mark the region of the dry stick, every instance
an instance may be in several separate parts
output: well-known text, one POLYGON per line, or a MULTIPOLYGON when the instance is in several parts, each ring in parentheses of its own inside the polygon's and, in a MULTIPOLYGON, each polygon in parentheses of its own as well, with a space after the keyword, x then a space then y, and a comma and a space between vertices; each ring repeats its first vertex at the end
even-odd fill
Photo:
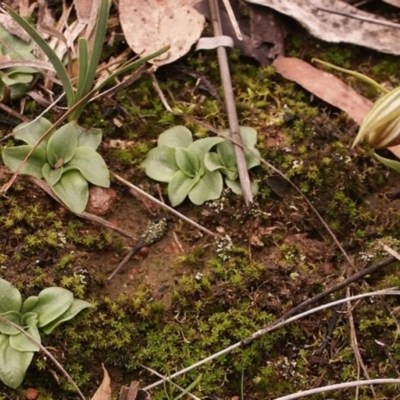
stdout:
MULTIPOLYGON (((140 366, 145 369, 157 376, 164 379, 168 379, 168 377, 166 377, 153 369, 148 367, 144 365, 139 363, 139 367, 140 366)), ((173 382, 171 382, 172 385, 176 387, 183 392, 185 392, 185 389, 173 382)), ((193 399, 196 400, 200 400, 198 397, 188 392, 189 393, 185 393, 193 399)))
MULTIPOLYGON (((239 124, 235 105, 232 85, 227 57, 226 49, 223 47, 217 47, 217 53, 219 66, 224 92, 230 130, 235 143, 242 144, 242 140, 239 131, 239 124)), ((245 202, 248 207, 253 202, 253 196, 251 191, 250 180, 245 158, 243 147, 235 145, 234 147, 239 177, 245 202)), ((214 36, 221 36, 222 34, 221 22, 217 0, 209 0, 209 4, 213 28, 214 32, 214 36)))
POLYGON ((149 390, 164 383, 167 380, 169 380, 188 372, 212 360, 233 350, 249 343, 262 335, 282 327, 287 324, 295 321, 309 315, 328 308, 333 307, 351 300, 355 300, 367 297, 386 295, 400 295, 400 291, 393 288, 379 290, 374 292, 366 293, 342 299, 320 306, 279 322, 277 321, 258 331, 248 338, 242 341, 236 343, 192 365, 171 375, 167 379, 163 379, 145 387, 143 390, 149 390))
MULTIPOLYGON (((134 238, 134 236, 129 232, 122 229, 108 221, 96 215, 86 212, 81 213, 77 213, 68 208, 70 212, 84 219, 97 223, 115 231, 124 236, 130 238, 134 238)), ((36 185, 44 191, 55 200, 59 203, 65 207, 66 206, 56 195, 48 184, 41 180, 32 176, 26 176, 26 179, 36 185)))
POLYGON ((22 333, 27 337, 43 351, 62 373, 75 389, 82 400, 86 400, 85 396, 84 396, 77 385, 72 378, 68 373, 52 354, 38 341, 31 335, 22 328, 11 321, 0 315, 0 321, 9 325, 15 328, 22 333))
POLYGON ((368 385, 393 384, 400 385, 400 379, 386 378, 388 379, 375 379, 369 380, 348 382, 321 387, 303 391, 293 394, 273 399, 276 400, 293 400, 324 392, 337 390, 340 389, 346 389, 359 386, 368 385))
POLYGON ((318 211, 304 193, 283 173, 277 168, 254 152, 254 151, 243 144, 235 141, 233 138, 222 133, 217 129, 210 125, 187 115, 182 116, 186 118, 197 123, 202 126, 221 137, 222 137, 228 140, 252 153, 252 155, 261 161, 265 165, 276 173, 291 185, 294 189, 303 199, 307 204, 327 231, 330 236, 337 246, 345 258, 348 263, 353 269, 355 272, 359 272, 354 264, 328 225, 322 217, 318 211))
POLYGON ((323 7, 316 7, 317 9, 318 10, 347 17, 350 18, 372 23, 379 25, 390 27, 392 27, 396 29, 400 29, 400 24, 392 22, 392 21, 385 20, 381 20, 374 18, 369 17, 341 11, 323 7))
POLYGON ((161 207, 197 228, 198 229, 206 233, 211 236, 215 237, 215 233, 209 230, 180 213, 171 207, 160 201, 155 198, 144 191, 123 178, 115 173, 111 172, 113 177, 136 192, 143 196, 152 201, 161 207))

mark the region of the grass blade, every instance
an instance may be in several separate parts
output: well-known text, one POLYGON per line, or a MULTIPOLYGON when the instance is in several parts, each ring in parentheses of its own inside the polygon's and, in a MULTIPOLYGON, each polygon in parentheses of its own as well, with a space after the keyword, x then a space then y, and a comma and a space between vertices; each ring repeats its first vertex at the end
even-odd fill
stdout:
POLYGON ((83 89, 81 95, 84 96, 91 88, 93 84, 98 66, 103 48, 104 39, 106 34, 108 18, 109 10, 109 4, 108 0, 101 0, 99 12, 96 25, 96 30, 94 34, 94 40, 92 49, 89 61, 88 69, 86 75, 83 89))
POLYGON ((112 80, 116 77, 131 70, 140 66, 150 60, 155 58, 169 50, 170 46, 165 46, 155 52, 141 58, 117 70, 108 77, 97 86, 98 91, 99 90, 109 83, 112 80))
POLYGON ((80 100, 83 96, 83 91, 85 84, 85 79, 87 74, 88 68, 88 49, 87 42, 86 38, 79 38, 78 49, 79 64, 78 77, 76 96, 76 101, 80 100))
POLYGON ((56 71, 57 74, 62 83, 65 92, 69 108, 75 103, 75 95, 70 78, 67 71, 62 62, 52 48, 48 44, 41 36, 33 26, 31 25, 23 18, 8 6, 5 6, 8 12, 11 16, 29 35, 37 44, 46 55, 56 71))

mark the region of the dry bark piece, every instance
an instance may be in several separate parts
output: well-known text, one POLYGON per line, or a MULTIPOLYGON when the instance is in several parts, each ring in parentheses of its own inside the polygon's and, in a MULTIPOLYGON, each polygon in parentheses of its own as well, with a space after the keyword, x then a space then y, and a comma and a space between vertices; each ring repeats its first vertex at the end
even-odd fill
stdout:
POLYGON ((322 71, 297 58, 280 57, 275 60, 273 64, 277 71, 285 78, 294 81, 321 99, 345 112, 356 122, 360 124, 373 104, 372 102, 361 95, 330 73, 322 71))
POLYGON ((325 41, 332 42, 345 42, 363 46, 377 50, 385 53, 400 55, 400 29, 393 27, 379 25, 375 23, 363 21, 353 18, 332 13, 320 9, 327 9, 338 12, 343 12, 357 16, 372 18, 376 20, 390 22, 388 20, 370 13, 362 11, 340 0, 246 0, 247 2, 271 8, 279 12, 287 15, 295 19, 301 24, 313 35, 325 41))
POLYGON ((144 56, 158 50, 167 44, 171 46, 169 51, 158 58, 149 62, 157 66, 168 64, 178 59, 187 53, 195 42, 199 39, 204 27, 204 17, 193 7, 197 0, 120 0, 119 5, 119 12, 121 25, 127 42, 131 49, 141 56, 144 56))

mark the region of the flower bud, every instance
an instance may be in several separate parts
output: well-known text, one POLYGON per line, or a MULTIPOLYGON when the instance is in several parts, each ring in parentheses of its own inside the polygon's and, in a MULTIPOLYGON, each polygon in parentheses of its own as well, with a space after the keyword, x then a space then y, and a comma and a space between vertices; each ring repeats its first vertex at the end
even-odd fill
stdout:
POLYGON ((376 101, 365 117, 362 123, 352 146, 354 147, 365 139, 372 148, 386 148, 400 144, 400 87, 397 87, 386 94, 376 101))

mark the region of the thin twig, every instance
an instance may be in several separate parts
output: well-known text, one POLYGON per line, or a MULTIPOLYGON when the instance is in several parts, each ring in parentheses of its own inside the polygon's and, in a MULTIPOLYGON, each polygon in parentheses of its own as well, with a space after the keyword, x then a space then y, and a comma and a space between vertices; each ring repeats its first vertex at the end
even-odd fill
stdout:
MULTIPOLYGON (((362 369, 365 379, 370 380, 370 377, 368 371, 362 358, 358 344, 357 336, 354 321, 352 310, 352 306, 350 301, 347 301, 346 306, 347 304, 347 315, 349 323, 350 329, 351 342, 351 346, 357 362, 357 379, 359 381, 360 369, 362 369)), ((358 400, 359 396, 359 386, 356 386, 356 391, 355 400, 358 400)), ((372 385, 370 387, 374 399, 376 400, 376 393, 372 385)), ((346 296, 349 298, 351 295, 349 286, 346 289, 346 296)))
POLYGON ((354 387, 368 385, 379 385, 383 384, 400 385, 400 379, 387 378, 385 379, 375 379, 369 380, 348 382, 326 386, 307 390, 274 399, 275 400, 292 400, 313 395, 315 394, 344 389, 348 389, 354 387))
MULTIPOLYGON (((228 120, 231 133, 235 143, 242 144, 242 140, 239 131, 239 124, 235 105, 232 85, 229 68, 226 50, 224 47, 217 47, 217 53, 219 66, 228 116, 228 120)), ((234 146, 237 165, 239 178, 241 185, 244 199, 247 206, 253 203, 253 196, 251 191, 250 180, 245 158, 243 146, 234 146)), ((219 36, 223 35, 219 10, 217 3, 217 0, 209 0, 209 4, 213 28, 214 32, 214 36, 219 36)))
POLYGON ((352 13, 349 13, 341 11, 323 7, 317 7, 318 10, 330 13, 335 14, 341 15, 346 17, 356 19, 367 22, 379 25, 390 27, 397 29, 400 29, 400 24, 392 22, 392 21, 378 19, 365 16, 352 13))
POLYGON ((152 201, 169 212, 175 215, 181 219, 192 225, 198 229, 206 233, 211 236, 215 237, 215 233, 214 233, 206 228, 180 213, 171 207, 162 202, 131 183, 115 173, 111 172, 113 177, 119 181, 144 197, 152 201))
POLYGON ((79 396, 83 400, 87 400, 73 379, 63 367, 51 353, 38 341, 31 335, 22 328, 4 317, 0 315, 0 321, 9 325, 15 328, 22 333, 27 337, 43 351, 56 366, 71 384, 76 390, 79 396))
MULTIPOLYGON (((168 379, 169 378, 159 373, 153 369, 148 367, 144 365, 139 363, 139 367, 140 366, 145 369, 157 376, 164 379, 168 379)), ((173 382, 170 383, 184 393, 185 391, 185 389, 173 382)), ((195 400, 200 400, 198 397, 188 392, 186 394, 195 400)))
MULTIPOLYGON (((68 208, 69 211, 79 217, 101 225, 105 227, 113 230, 126 237, 130 238, 134 238, 134 235, 127 231, 96 215, 87 212, 77 213, 72 210, 68 208)), ((67 208, 67 207, 58 197, 53 191, 49 185, 44 181, 32 176, 26 176, 26 179, 36 185, 44 191, 55 200, 62 205, 67 208)))
POLYGON ((256 332, 246 339, 236 343, 192 365, 171 375, 167 378, 158 381, 145 387, 143 390, 149 390, 162 384, 166 381, 168 381, 176 377, 186 373, 233 350, 249 343, 265 334, 275 330, 304 317, 322 310, 333 307, 351 300, 351 301, 363 298, 375 296, 390 295, 396 295, 400 296, 400 291, 393 288, 381 290, 373 292, 365 293, 331 302, 312 309, 284 320, 277 323, 275 322, 256 332))
POLYGON ((276 173, 292 186, 292 188, 300 195, 310 208, 327 231, 330 236, 337 246, 345 258, 348 264, 352 267, 355 272, 359 272, 356 267, 332 231, 329 226, 322 217, 318 211, 307 197, 301 190, 297 185, 296 185, 281 171, 245 145, 235 141, 232 137, 226 135, 220 131, 209 124, 198 120, 192 117, 187 115, 182 116, 186 118, 197 123, 202 126, 221 137, 231 141, 238 146, 240 146, 247 151, 251 152, 253 156, 260 160, 261 162, 276 173))

